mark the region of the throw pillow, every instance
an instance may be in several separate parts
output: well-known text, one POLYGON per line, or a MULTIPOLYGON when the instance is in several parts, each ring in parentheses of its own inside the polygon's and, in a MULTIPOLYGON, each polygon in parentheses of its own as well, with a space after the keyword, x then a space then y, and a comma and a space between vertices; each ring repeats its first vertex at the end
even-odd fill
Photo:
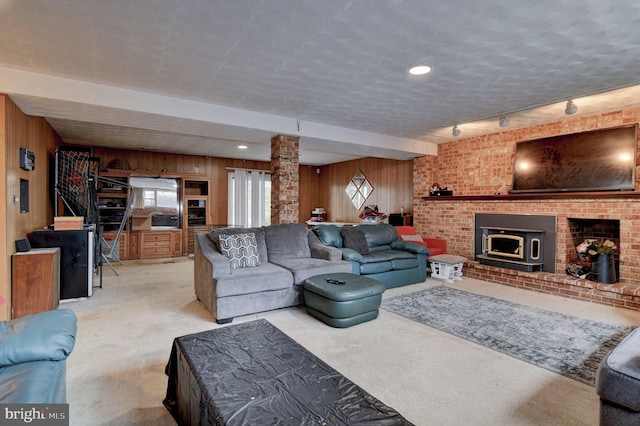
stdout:
POLYGON ((297 223, 299 224, 276 224, 265 227, 265 237, 269 261, 283 259, 306 258, 311 257, 311 253, 307 234, 309 231, 305 224, 297 223))
POLYGON ((241 233, 233 235, 223 234, 219 235, 219 240, 221 253, 230 259, 231 267, 233 269, 258 266, 260 264, 256 238, 254 233, 241 233))
POLYGON ((343 246, 343 241, 340 232, 341 232, 341 228, 335 225, 313 225, 312 230, 316 235, 321 242, 325 245, 340 248, 343 246))
POLYGON ((401 239, 404 241, 412 241, 421 243, 425 243, 420 235, 401 235, 401 239))
POLYGON ((356 227, 345 227, 341 229, 341 234, 343 241, 344 247, 352 249, 362 254, 369 254, 369 248, 365 237, 364 232, 356 227))

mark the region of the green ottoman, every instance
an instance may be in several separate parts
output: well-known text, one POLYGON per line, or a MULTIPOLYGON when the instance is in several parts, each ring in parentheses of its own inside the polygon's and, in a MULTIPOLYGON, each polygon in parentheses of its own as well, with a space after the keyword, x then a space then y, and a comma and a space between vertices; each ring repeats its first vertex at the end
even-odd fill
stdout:
POLYGON ((310 315, 333 327, 344 328, 375 319, 378 315, 378 311, 382 298, 382 294, 385 290, 385 286, 377 281, 366 277, 348 273, 334 273, 318 275, 308 278, 304 283, 304 300, 307 311, 310 315))

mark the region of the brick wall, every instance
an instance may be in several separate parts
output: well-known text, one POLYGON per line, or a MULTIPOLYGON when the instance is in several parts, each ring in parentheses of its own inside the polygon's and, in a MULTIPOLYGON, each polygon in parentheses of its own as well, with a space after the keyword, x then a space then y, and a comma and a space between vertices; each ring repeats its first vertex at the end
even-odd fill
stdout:
MULTIPOLYGON (((558 231, 556 272, 563 274, 567 260, 575 257, 574 243, 567 218, 603 219, 620 220, 619 280, 621 284, 640 283, 640 198, 599 198, 589 199, 568 197, 561 199, 524 200, 491 200, 435 201, 421 199, 429 194, 428 188, 435 182, 453 189, 455 195, 492 195, 498 192, 506 194, 510 188, 512 177, 515 142, 632 124, 640 123, 640 107, 624 110, 584 117, 570 118, 560 121, 532 127, 459 140, 439 145, 438 157, 422 157, 414 160, 414 225, 419 234, 446 238, 449 252, 473 259, 473 245, 474 213, 536 214, 557 216, 558 231)), ((640 190, 640 186, 637 179, 635 191, 640 190)))

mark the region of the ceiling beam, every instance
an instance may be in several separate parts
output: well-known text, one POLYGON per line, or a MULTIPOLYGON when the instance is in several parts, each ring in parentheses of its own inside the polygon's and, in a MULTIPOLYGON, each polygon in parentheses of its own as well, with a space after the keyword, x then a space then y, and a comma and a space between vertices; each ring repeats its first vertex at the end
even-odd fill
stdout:
MULTIPOLYGON (((24 96, 49 100, 59 101, 66 105, 88 106, 88 110, 103 111, 108 118, 101 117, 103 114, 80 117, 66 108, 46 111, 23 111, 28 114, 46 116, 54 118, 93 122, 132 127, 132 123, 128 120, 113 118, 131 113, 138 116, 147 114, 153 116, 167 117, 162 128, 150 128, 145 122, 158 120, 142 120, 135 123, 133 127, 159 131, 175 132, 172 121, 194 120, 203 123, 244 128, 269 132, 273 134, 284 134, 330 141, 406 152, 416 156, 429 155, 437 155, 437 147, 434 143, 379 134, 318 123, 298 120, 294 118, 234 108, 118 87, 38 73, 0 67, 0 92, 19 97, 24 96)), ((197 135, 211 137, 217 135, 197 135)))

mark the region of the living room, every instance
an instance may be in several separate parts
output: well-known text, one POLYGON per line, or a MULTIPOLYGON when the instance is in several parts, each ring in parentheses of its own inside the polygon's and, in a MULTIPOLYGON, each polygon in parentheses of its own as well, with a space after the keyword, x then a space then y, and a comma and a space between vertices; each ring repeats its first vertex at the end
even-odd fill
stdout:
MULTIPOLYGON (((12 258, 16 253, 16 241, 52 224, 56 203, 64 211, 54 190, 54 156, 58 147, 89 149, 102 176, 172 177, 207 182, 205 224, 216 228, 230 223, 228 174, 231 169, 272 170, 271 138, 281 135, 300 137, 299 175, 291 178, 299 185, 291 200, 303 224, 316 208, 324 208, 330 222, 360 223, 362 207, 355 207, 345 190, 356 173, 362 173, 373 188, 365 204, 376 205, 384 213, 410 213, 418 235, 446 239, 448 253, 465 257, 464 280, 450 287, 612 324, 640 325, 640 246, 636 211, 640 182, 636 172, 633 190, 511 194, 516 145, 521 142, 640 124, 640 97, 634 71, 638 67, 628 58, 640 57, 622 38, 607 45, 611 56, 589 54, 588 45, 579 44, 581 64, 592 64, 593 57, 615 68, 585 66, 588 69, 563 74, 565 50, 551 55, 546 42, 539 52, 528 51, 536 42, 523 44, 529 55, 557 64, 551 73, 526 62, 530 71, 507 72, 497 79, 495 69, 484 70, 485 57, 500 63, 494 44, 475 56, 464 47, 481 30, 473 24, 475 15, 498 19, 475 4, 445 12, 456 24, 445 24, 408 47, 403 26, 420 29, 433 13, 420 7, 413 13, 401 3, 370 9, 366 2, 328 2, 294 11, 280 4, 267 16, 283 18, 279 25, 265 25, 259 14, 232 12, 223 6, 193 5, 145 18, 152 6, 125 5, 126 14, 115 6, 89 2, 88 13, 70 3, 58 10, 54 6, 28 4, 30 19, 4 13, 6 27, 26 40, 11 47, 0 67, 0 169, 5 173, 0 187, 7 196, 0 216, 6 236, 0 245, 0 321, 12 319, 12 258), (477 214, 552 215, 557 222, 554 268, 542 272, 515 271, 476 262, 475 218, 477 214), (566 266, 577 258, 572 220, 617 221, 616 281, 613 285, 567 275, 566 266), (175 41, 194 29, 174 30, 169 24, 158 34, 152 20, 168 24, 174 15, 194 21, 198 41, 210 23, 204 17, 239 35, 236 41, 252 58, 233 63, 236 50, 207 61, 203 50, 189 50, 187 55, 175 41), (407 60, 396 52, 427 49, 448 27, 465 34, 457 48, 442 48, 432 59, 434 83, 406 76, 407 60), (303 18, 318 12, 316 23, 328 22, 331 30, 317 31, 323 41, 339 24, 347 21, 352 29, 337 37, 340 56, 307 47, 303 18), (383 38, 399 44, 386 52, 392 60, 379 60, 369 79, 332 71, 338 69, 338 58, 374 58, 372 45, 384 45, 383 38), (167 36, 162 39, 181 60, 164 75, 161 49, 144 49, 147 32, 167 36), (260 49, 246 46, 271 33, 284 47, 289 39, 301 39, 300 46, 261 54, 260 49), (445 76, 464 67, 439 67, 435 57, 480 64, 477 77, 466 70, 450 79, 445 76), (303 71, 286 84, 279 80, 282 63, 303 71), (276 56, 288 49, 293 59, 302 51, 309 62, 302 67, 276 56), (19 153, 26 147, 34 156, 35 169, 21 168, 19 153), (250 25, 222 24, 220 15, 247 23, 247 15, 263 36, 257 38, 250 25), (371 32, 388 16, 395 16, 393 28, 380 28, 381 38, 371 32), (263 98, 252 88, 262 79, 273 92, 263 98), (28 207, 22 212, 21 182, 29 181, 28 207), (136 66, 133 52, 143 51, 152 66, 136 66), (452 196, 430 196, 435 183, 454 192, 452 196), (268 77, 239 71, 265 65, 268 77), (49 15, 56 23, 49 38, 42 34, 49 15), (191 65, 207 76, 196 84, 191 65), (98 9, 108 23, 102 28, 96 18, 98 9), (564 113, 572 98, 578 110, 564 113), (503 115, 512 123, 503 128, 498 119, 503 115), (129 87, 125 77, 145 84, 129 87), (76 16, 66 33, 66 16, 76 16), (521 76, 519 87, 506 76, 521 76), (236 146, 243 142, 250 148, 241 152, 236 146), (52 47, 40 53, 38 43, 52 47), (53 48, 58 38, 65 49, 53 48), (374 99, 366 94, 379 88, 374 99), (103 29, 94 33, 84 25, 103 29)), ((307 316, 303 306, 235 319, 233 324, 268 319, 365 389, 397 409, 416 424, 597 424, 598 399, 593 388, 433 330, 382 310, 377 320, 339 332, 307 316)), ((68 389, 73 424, 174 424, 161 402, 168 378, 163 374, 174 337, 217 327, 211 315, 193 295, 193 263, 187 227, 177 229, 182 233, 176 257, 135 256, 131 230, 127 234, 123 264, 113 264, 118 275, 104 266, 104 287, 86 300, 70 302, 80 321, 76 351, 70 356, 68 389), (97 421, 84 411, 90 405, 101 418, 97 421)), ((547 24, 547 11, 560 6, 552 2, 525 6, 500 38, 507 40, 518 24, 548 29, 539 39, 554 45, 547 34, 564 34, 565 20, 547 24)), ((586 20, 610 26, 633 11, 606 12, 594 0, 586 20)), ((442 285, 434 280, 385 293, 385 298, 442 285)), ((568 15, 576 8, 570 1, 560 7, 568 15)), ((508 48, 519 58, 520 46, 508 48)), ((631 35, 640 26, 629 25, 631 35)))

